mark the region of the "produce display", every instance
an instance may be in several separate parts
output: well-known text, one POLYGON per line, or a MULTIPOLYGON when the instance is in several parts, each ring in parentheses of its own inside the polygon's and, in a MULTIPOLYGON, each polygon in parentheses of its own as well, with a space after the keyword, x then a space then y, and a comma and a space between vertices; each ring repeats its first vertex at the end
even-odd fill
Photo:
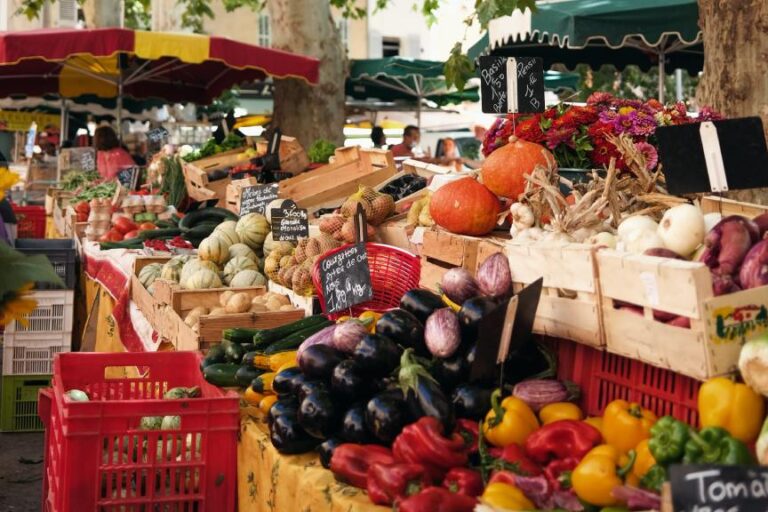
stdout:
MULTIPOLYGON (((184 318, 184 323, 195 332, 199 332, 200 317, 206 315, 226 315, 244 313, 262 313, 280 311, 295 311, 295 307, 291 305, 290 300, 287 296, 271 292, 251 298, 250 294, 243 292, 225 291, 220 296, 220 306, 211 308, 200 306, 191 309, 184 318)), ((232 287, 247 287, 252 285, 244 284, 232 287)))
POLYGON ((240 148, 244 145, 244 139, 232 131, 224 138, 220 144, 216 142, 214 137, 205 142, 199 149, 187 151, 183 153, 182 158, 185 162, 193 162, 200 159, 213 156, 222 152, 240 148))

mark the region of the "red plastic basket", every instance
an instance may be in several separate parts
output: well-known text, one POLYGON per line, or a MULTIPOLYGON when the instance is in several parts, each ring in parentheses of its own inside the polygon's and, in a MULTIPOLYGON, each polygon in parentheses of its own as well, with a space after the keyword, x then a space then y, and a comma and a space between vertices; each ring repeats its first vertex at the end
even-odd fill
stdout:
POLYGON ((559 361, 558 368, 559 378, 573 381, 582 388, 582 405, 586 413, 591 416, 601 416, 606 405, 617 398, 639 403, 659 416, 670 415, 693 426, 698 426, 697 398, 700 382, 672 371, 655 367, 648 364, 565 340, 557 340, 559 361))
MULTIPOLYGON (((387 245, 374 243, 366 243, 366 248, 371 277, 373 297, 370 301, 356 305, 350 310, 327 315, 334 320, 341 316, 349 314, 356 316, 364 311, 369 310, 381 312, 398 306, 401 298, 406 292, 419 286, 421 267, 421 262, 419 257, 409 252, 399 248, 387 245)), ((345 245, 324 254, 313 267, 312 278, 323 312, 327 312, 326 304, 321 284, 319 261, 351 246, 345 245)))
POLYGON ((13 203, 12 208, 17 219, 17 238, 36 238, 40 239, 45 238, 46 218, 45 210, 44 206, 20 206, 13 203))
POLYGON ((39 411, 46 428, 43 502, 48 512, 112 511, 125 510, 148 512, 161 511, 230 512, 236 509, 236 457, 239 408, 237 395, 212 386, 204 381, 199 368, 200 356, 192 352, 107 354, 89 353, 60 354, 55 360, 52 390, 41 391, 39 411), (171 430, 143 430, 140 425, 142 418, 149 416, 179 416, 181 425, 171 430), (178 386, 200 386, 203 396, 194 399, 162 400, 163 392, 178 386), (107 369, 138 368, 140 378, 105 378, 107 369), (90 402, 74 402, 63 396, 70 389, 80 389, 89 394, 90 402))

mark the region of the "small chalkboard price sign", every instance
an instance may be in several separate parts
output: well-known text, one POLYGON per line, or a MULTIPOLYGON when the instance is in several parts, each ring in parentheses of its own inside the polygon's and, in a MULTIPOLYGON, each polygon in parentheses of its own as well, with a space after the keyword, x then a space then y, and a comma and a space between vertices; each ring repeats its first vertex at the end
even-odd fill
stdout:
POLYGON ((169 133, 164 127, 160 127, 155 129, 149 130, 147 133, 147 148, 149 153, 152 154, 159 152, 168 141, 169 133))
POLYGON ((140 185, 140 180, 142 171, 142 167, 138 166, 131 166, 123 169, 118 172, 117 176, 119 183, 129 190, 138 190, 140 185))
POLYGON ((669 470, 673 508, 675 512, 768 512, 768 467, 754 466, 675 465, 674 465, 669 470))
POLYGON ((278 198, 278 193, 279 185, 275 183, 266 185, 259 185, 243 188, 241 193, 240 204, 240 216, 252 213, 264 214, 267 206, 270 202, 278 198))
POLYGON ((96 169, 95 151, 84 151, 79 153, 79 164, 75 163, 70 165, 70 168, 79 169, 86 172, 91 171, 95 171, 96 169))
POLYGON ((373 295, 368 258, 365 243, 358 243, 338 251, 320 260, 320 277, 326 313, 334 313, 346 310, 358 304, 371 300, 373 295))
POLYGON ((535 113, 544 111, 544 78, 543 63, 541 59, 536 57, 480 57, 481 94, 482 112, 493 114, 520 113, 535 113))
POLYGON ((307 209, 301 209, 291 200, 285 200, 280 208, 271 208, 272 230, 274 241, 287 241, 294 242, 300 238, 307 238, 309 234, 308 213, 307 209))

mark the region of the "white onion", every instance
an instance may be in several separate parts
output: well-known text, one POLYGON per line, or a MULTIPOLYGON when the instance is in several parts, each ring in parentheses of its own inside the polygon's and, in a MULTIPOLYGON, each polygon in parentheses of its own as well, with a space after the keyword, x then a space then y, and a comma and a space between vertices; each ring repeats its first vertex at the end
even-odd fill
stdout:
POLYGON ((695 251, 697 247, 703 243, 705 234, 705 222, 704 217, 699 208, 690 204, 681 204, 666 211, 657 229, 657 233, 664 242, 664 247, 684 256, 688 256, 695 251))
POLYGON ((622 239, 626 251, 632 253, 641 254, 648 249, 655 248, 665 247, 664 242, 660 236, 654 231, 640 229, 632 232, 626 237, 622 239))
POLYGON ((657 229, 658 225, 651 217, 643 215, 637 215, 626 218, 622 221, 618 227, 617 233, 620 239, 626 239, 631 233, 639 230, 654 231, 657 229))
POLYGON ((607 232, 602 232, 594 235, 588 239, 588 243, 592 245, 603 246, 613 249, 615 249, 617 244, 617 240, 616 236, 611 233, 607 232))

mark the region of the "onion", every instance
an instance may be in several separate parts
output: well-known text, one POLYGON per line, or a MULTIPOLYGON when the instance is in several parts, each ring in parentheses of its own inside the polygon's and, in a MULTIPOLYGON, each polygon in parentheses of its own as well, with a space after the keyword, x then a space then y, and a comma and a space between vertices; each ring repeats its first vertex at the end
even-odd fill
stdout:
POLYGON ((743 289, 748 289, 766 285, 768 284, 768 240, 763 240, 754 245, 745 256, 739 274, 739 280, 743 289))
POLYGON ((655 231, 641 230, 643 229, 629 232, 626 238, 622 238, 627 252, 638 254, 644 253, 647 249, 664 247, 664 243, 660 236, 655 231))
POLYGON ((669 249, 661 247, 663 248, 652 248, 645 250, 643 254, 650 256, 668 258, 682 260, 686 260, 681 255, 669 249))
POLYGON ((636 216, 631 216, 625 219, 619 224, 617 232, 619 238, 626 238, 631 233, 639 230, 654 231, 658 228, 658 225, 651 217, 643 215, 634 215, 636 216))
POLYGON ((752 223, 753 222, 757 225, 759 230, 760 236, 762 238, 768 230, 768 213, 764 213, 752 219, 752 223))
POLYGON ((588 239, 587 243, 591 245, 602 246, 612 249, 616 249, 617 240, 616 236, 611 233, 607 232, 601 232, 592 236, 588 239))
POLYGON ((705 239, 705 244, 707 248, 700 258, 714 273, 731 275, 737 273, 747 253, 754 243, 758 241, 759 231, 758 226, 745 218, 738 216, 730 216, 725 218, 708 233, 705 239))
POLYGON ((656 231, 663 241, 663 246, 684 256, 691 255, 704 240, 705 232, 705 224, 704 217, 699 208, 690 204, 681 204, 666 211, 656 231))
POLYGON ((502 253, 495 253, 486 259, 478 269, 477 274, 477 282, 483 295, 494 297, 503 297, 511 292, 512 284, 512 278, 508 258, 502 253))
POLYGON ((424 333, 425 344, 434 357, 447 358, 453 355, 458 348, 461 342, 459 321, 455 312, 449 308, 443 308, 435 311, 430 315, 425 324, 424 333))
POLYGON ((731 275, 716 274, 712 274, 713 286, 713 292, 715 296, 718 296, 741 291, 741 287, 734 280, 731 275))
POLYGON ((351 354, 357 345, 368 332, 365 326, 359 320, 351 319, 336 326, 332 338, 332 346, 342 352, 351 354))
POLYGON ((454 268, 447 271, 443 276, 440 285, 442 292, 446 294, 450 300, 457 304, 461 304, 466 300, 475 297, 479 295, 479 289, 478 284, 470 272, 463 268, 454 268))
POLYGON ((660 510, 661 506, 661 500, 660 496, 652 492, 635 487, 625 486, 613 488, 611 494, 617 499, 626 503, 629 510, 660 510))

